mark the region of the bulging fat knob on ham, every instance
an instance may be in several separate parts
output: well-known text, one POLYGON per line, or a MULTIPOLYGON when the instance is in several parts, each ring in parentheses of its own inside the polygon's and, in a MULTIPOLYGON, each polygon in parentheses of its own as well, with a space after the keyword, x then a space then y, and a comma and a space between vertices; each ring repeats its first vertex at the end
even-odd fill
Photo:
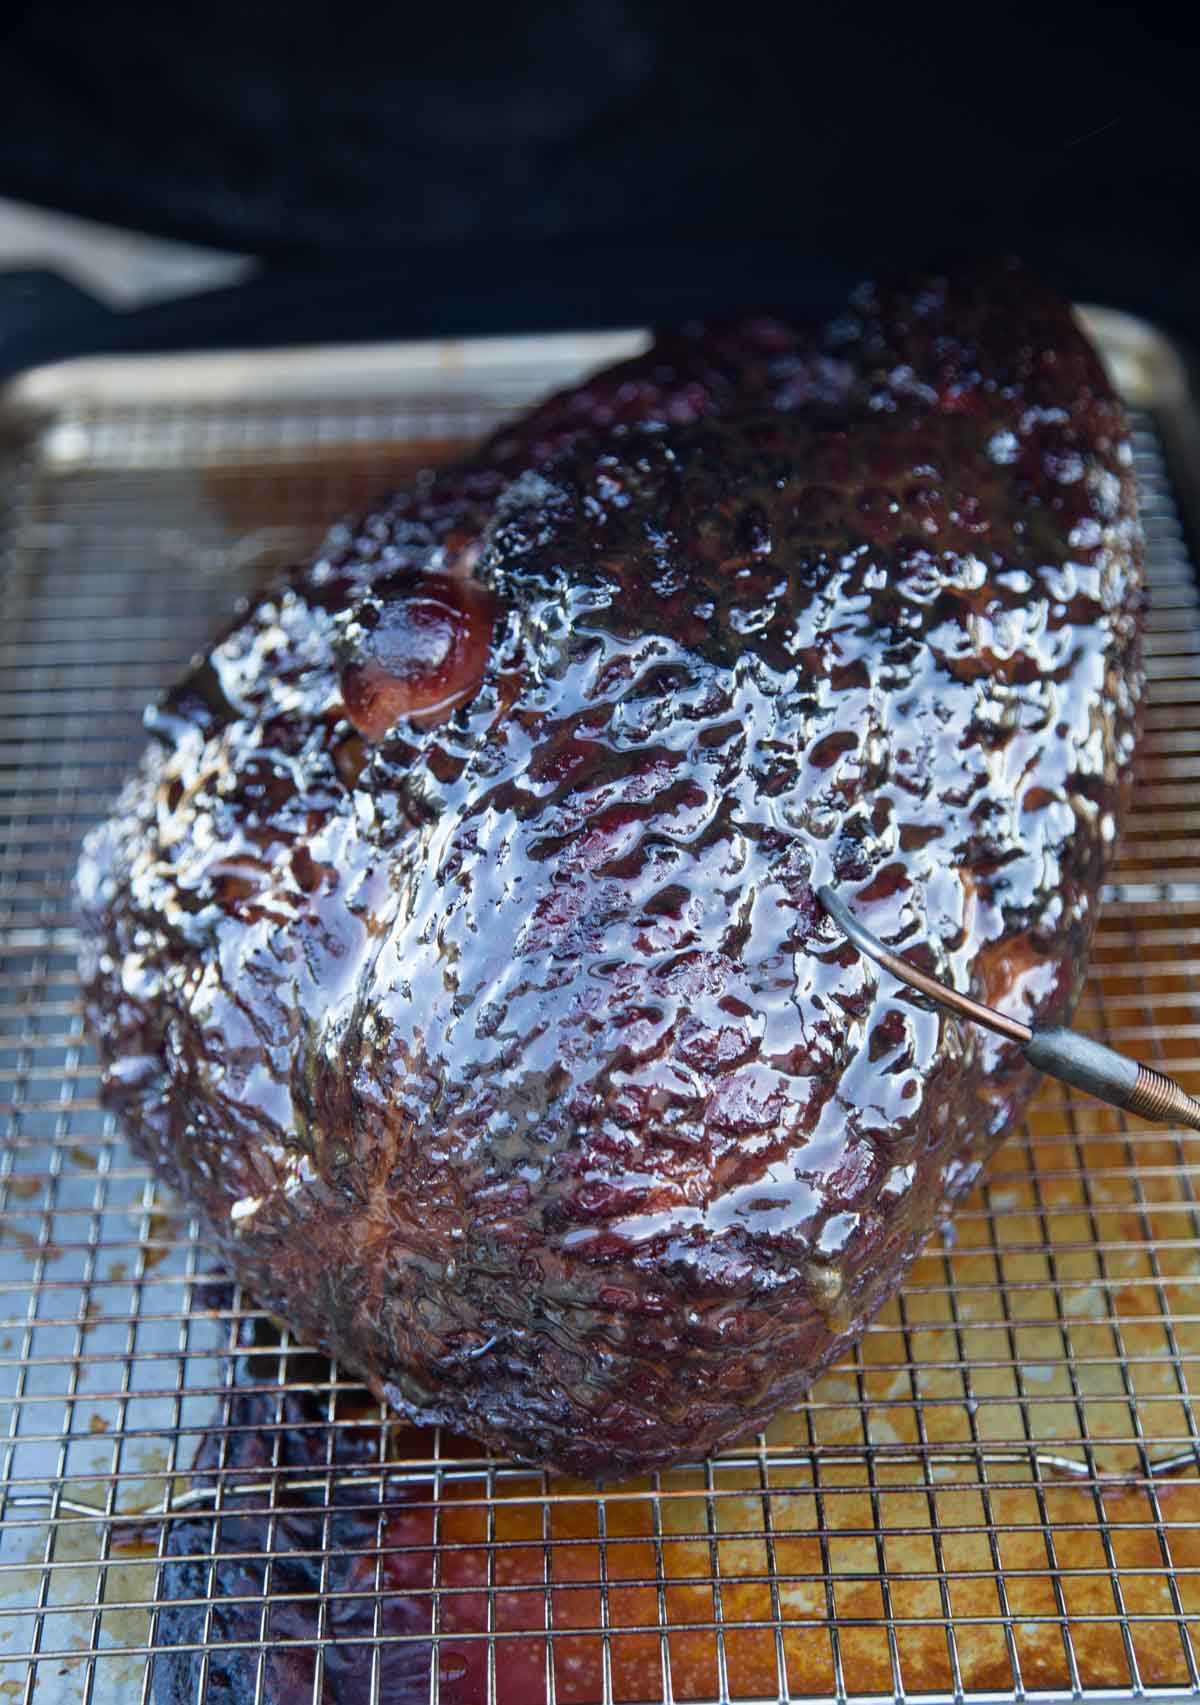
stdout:
POLYGON ((1065 1022, 1079 993, 1133 748, 1141 680, 1139 540, 1125 416, 1068 307, 1013 265, 863 290, 824 328, 767 317, 690 327, 532 412, 456 467, 425 477, 260 594, 148 717, 151 745, 109 819, 88 838, 79 873, 87 1015, 104 1063, 104 1093, 137 1150, 200 1213, 208 1236, 249 1292, 406 1414, 585 1477, 617 1477, 696 1457, 763 1425, 858 1337, 1017 1119, 1036 1077, 1012 1045, 923 1006, 852 949, 814 895, 832 882, 871 931, 942 979, 1032 1023, 1065 1022))

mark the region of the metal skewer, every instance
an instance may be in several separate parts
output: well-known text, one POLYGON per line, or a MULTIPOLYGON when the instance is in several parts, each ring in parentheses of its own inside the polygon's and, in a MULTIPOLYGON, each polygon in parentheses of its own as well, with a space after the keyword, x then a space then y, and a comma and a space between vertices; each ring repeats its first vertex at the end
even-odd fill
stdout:
POLYGON ((1200 1103, 1170 1078, 1075 1031, 1060 1026, 1032 1027, 946 986, 888 949, 852 915, 829 886, 820 886, 816 892, 829 915, 858 950, 902 982, 938 1004, 1018 1045, 1034 1067, 1113 1105, 1153 1121, 1200 1130, 1200 1103))

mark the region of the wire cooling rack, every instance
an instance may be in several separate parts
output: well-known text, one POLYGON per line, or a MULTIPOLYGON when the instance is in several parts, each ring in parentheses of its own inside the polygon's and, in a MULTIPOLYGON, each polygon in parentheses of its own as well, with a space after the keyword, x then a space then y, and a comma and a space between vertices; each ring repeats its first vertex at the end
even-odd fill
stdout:
MULTIPOLYGON (((756 1440, 701 1465, 606 1490, 530 1472, 454 1438, 390 1421, 335 1367, 282 1336, 217 1275, 186 1213, 137 1166, 97 1104, 95 1063, 81 1032, 68 887, 79 842, 140 747, 139 711, 257 575, 308 547, 331 515, 355 506, 519 402, 622 345, 543 339, 518 347, 196 363, 102 363, 41 374, 9 394, 0 423, 0 1416, 0 1701, 478 1701, 1006 1700, 1200 1696, 1200 1437, 1191 1391, 1200 1378, 1200 1143, 1048 1086, 977 1192, 849 1358, 756 1440)), ((1097 326, 1141 410, 1135 439, 1150 555, 1149 705, 1135 797, 1078 1025, 1200 1087, 1200 599, 1178 516, 1158 428, 1167 422, 1136 327, 1102 319, 1097 326)))

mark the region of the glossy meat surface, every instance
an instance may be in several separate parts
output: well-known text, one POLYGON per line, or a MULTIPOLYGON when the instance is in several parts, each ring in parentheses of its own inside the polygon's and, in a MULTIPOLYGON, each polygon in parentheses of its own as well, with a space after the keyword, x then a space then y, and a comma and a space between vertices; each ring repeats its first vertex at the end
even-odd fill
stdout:
POLYGON ((1005 1045, 922 1010, 841 940, 812 893, 832 880, 873 930, 959 986, 1026 1018, 1063 1020, 1079 991, 1133 742, 1140 681, 1138 543, 1124 417, 1068 309, 1015 269, 865 292, 827 329, 764 320, 685 332, 518 423, 473 460, 393 500, 263 595, 149 718, 154 744, 80 865, 89 1015, 107 1066, 105 1092, 139 1149, 198 1207, 230 1266, 258 1297, 417 1421, 441 1421, 523 1457, 589 1476, 615 1476, 698 1455, 765 1422, 861 1331, 1013 1122, 1032 1076, 1005 1045))

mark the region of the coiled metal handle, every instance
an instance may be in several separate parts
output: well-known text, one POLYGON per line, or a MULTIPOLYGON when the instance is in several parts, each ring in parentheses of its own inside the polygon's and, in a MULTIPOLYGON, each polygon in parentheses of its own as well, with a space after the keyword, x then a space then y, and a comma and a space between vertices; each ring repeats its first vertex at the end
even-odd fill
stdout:
POLYGON ((1130 1098, 1126 1104, 1127 1110, 1156 1122, 1183 1124, 1200 1130, 1200 1102, 1170 1078, 1140 1063, 1137 1077, 1130 1098))

